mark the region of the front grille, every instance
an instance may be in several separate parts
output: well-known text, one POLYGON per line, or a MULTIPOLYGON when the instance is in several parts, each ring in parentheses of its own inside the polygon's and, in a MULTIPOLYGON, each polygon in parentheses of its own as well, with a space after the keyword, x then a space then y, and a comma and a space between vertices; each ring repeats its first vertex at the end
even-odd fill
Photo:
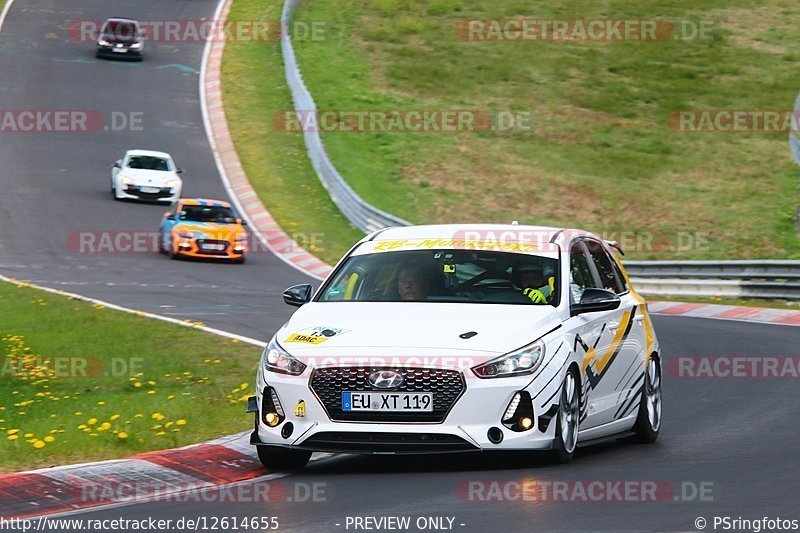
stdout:
POLYGON ((228 241, 221 240, 207 239, 197 239, 197 253, 207 255, 217 255, 226 256, 229 245, 228 241), (204 249, 204 245, 222 245, 222 250, 212 250, 204 249))
POLYGON ((129 194, 136 196, 141 199, 150 200, 165 198, 172 196, 172 192, 170 188, 159 188, 159 191, 154 193, 146 193, 141 191, 139 187, 135 187, 129 186, 125 192, 129 194))
POLYGON ((344 367, 325 367, 314 369, 310 381, 310 387, 323 405, 331 419, 337 421, 404 422, 420 422, 439 423, 443 421, 452 407, 463 393, 466 387, 462 373, 456 370, 428 368, 344 367), (360 392, 364 391, 387 392, 429 392, 433 394, 433 412, 380 412, 342 411, 342 391, 360 392), (393 370, 403 374, 404 382, 399 388, 389 391, 374 389, 368 382, 369 374, 381 370, 393 370))
POLYGON ((320 432, 310 437, 297 447, 314 451, 321 451, 337 453, 389 453, 404 454, 425 453, 423 454, 474 451, 480 449, 458 436, 445 434, 437 434, 354 432, 320 432))

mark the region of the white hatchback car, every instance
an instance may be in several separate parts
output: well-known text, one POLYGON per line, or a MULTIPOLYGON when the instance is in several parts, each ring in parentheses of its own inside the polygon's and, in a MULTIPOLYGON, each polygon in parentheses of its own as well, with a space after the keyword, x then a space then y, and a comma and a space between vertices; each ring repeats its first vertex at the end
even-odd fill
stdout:
POLYGON ((168 153, 145 150, 130 150, 119 160, 114 163, 111 174, 111 192, 116 200, 129 199, 160 202, 172 204, 180 198, 183 182, 179 175, 184 171, 176 167, 172 157, 168 153))
POLYGON ((391 228, 371 234, 354 246, 315 293, 308 283, 288 288, 283 297, 288 304, 301 307, 271 340, 263 353, 257 376, 257 396, 250 398, 247 411, 255 413, 255 429, 251 438, 265 467, 290 470, 304 466, 313 451, 392 454, 510 450, 547 450, 558 463, 572 459, 577 444, 629 435, 644 443, 656 441, 661 424, 661 354, 645 301, 635 292, 611 244, 585 231, 514 225, 444 225, 391 228))

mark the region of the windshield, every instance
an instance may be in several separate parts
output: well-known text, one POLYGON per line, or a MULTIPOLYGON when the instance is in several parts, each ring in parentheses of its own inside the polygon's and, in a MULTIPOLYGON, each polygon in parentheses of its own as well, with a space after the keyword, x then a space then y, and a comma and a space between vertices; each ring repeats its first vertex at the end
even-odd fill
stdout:
POLYGON ((129 158, 128 167, 132 169, 138 169, 158 171, 168 171, 172 170, 169 160, 160 157, 146 156, 133 156, 129 158))
POLYGON ((114 37, 126 39, 135 39, 138 35, 137 27, 134 23, 121 21, 113 21, 105 24, 101 32, 101 36, 104 38, 110 38, 114 37))
POLYGON ((391 302, 417 301, 456 303, 477 303, 558 305, 559 272, 557 259, 533 255, 502 252, 444 249, 375 253, 351 256, 330 282, 325 285, 318 301, 391 302), (532 290, 537 292, 535 299, 532 290))
POLYGON ((231 209, 227 207, 217 206, 184 205, 181 210, 178 217, 180 221, 205 222, 229 224, 235 223, 236 219, 235 215, 231 209))

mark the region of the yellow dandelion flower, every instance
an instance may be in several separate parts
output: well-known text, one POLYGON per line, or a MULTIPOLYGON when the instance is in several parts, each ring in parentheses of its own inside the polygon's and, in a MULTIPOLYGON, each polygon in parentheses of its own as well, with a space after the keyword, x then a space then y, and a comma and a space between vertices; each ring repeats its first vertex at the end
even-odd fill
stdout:
POLYGON ((152 386, 156 385, 156 382, 151 380, 146 383, 151 386, 152 386))
POLYGON ((19 429, 10 429, 6 431, 8 435, 13 435, 19 432, 19 429))
POLYGON ((160 431, 156 433, 157 436, 164 435, 165 433, 164 431, 160 431))
POLYGON ((135 382, 134 385, 135 388, 139 388, 143 385, 139 382, 135 382))
POLYGON ((117 436, 118 436, 119 439, 126 439, 128 438, 128 434, 124 432, 119 432, 117 436))
POLYGON ((147 391, 147 394, 154 394, 157 392, 154 390, 151 390, 147 391))
POLYGON ((175 422, 175 424, 180 426, 182 425, 186 425, 186 423, 187 423, 185 419, 180 419, 175 422))
POLYGON ((90 418, 87 422, 88 425, 93 425, 97 423, 97 418, 90 418))
POLYGON ((47 436, 45 436, 43 440, 46 442, 52 442, 56 439, 53 436, 49 435, 47 436))
POLYGON ((17 440, 19 437, 19 436, 15 434, 7 436, 7 439, 13 441, 13 440, 17 440))
POLYGON ((115 414, 111 416, 109 420, 111 420, 112 421, 117 419, 121 417, 120 416, 119 414, 115 414))
POLYGON ((33 447, 38 449, 41 448, 45 446, 45 442, 41 440, 37 440, 33 442, 33 447))
POLYGON ((73 414, 76 416, 81 416, 83 413, 80 411, 78 411, 73 414))
POLYGON ((31 433, 29 432, 24 435, 25 438, 28 438, 33 437, 33 433, 31 433))
POLYGON ((169 395, 167 398, 167 400, 171 400, 175 398, 175 396, 173 395, 169 395))
POLYGON ((98 401, 97 404, 98 405, 103 406, 101 405, 105 405, 105 402, 103 401, 98 401))

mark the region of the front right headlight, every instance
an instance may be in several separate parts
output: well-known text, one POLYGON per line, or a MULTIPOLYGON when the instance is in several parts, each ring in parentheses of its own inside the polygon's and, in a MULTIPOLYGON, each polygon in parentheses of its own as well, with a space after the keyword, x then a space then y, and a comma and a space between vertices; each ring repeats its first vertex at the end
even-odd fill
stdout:
POLYGON ((530 374, 536 371, 543 361, 545 352, 545 345, 543 341, 539 340, 533 343, 488 362, 471 368, 478 378, 491 378, 506 377, 530 374))
POLYGON ((307 366, 286 352, 277 342, 273 336, 262 355, 263 367, 267 371, 297 376, 303 373, 307 366))
POLYGON ((134 182, 133 178, 126 176, 122 176, 120 179, 120 181, 124 184, 131 184, 134 182))

